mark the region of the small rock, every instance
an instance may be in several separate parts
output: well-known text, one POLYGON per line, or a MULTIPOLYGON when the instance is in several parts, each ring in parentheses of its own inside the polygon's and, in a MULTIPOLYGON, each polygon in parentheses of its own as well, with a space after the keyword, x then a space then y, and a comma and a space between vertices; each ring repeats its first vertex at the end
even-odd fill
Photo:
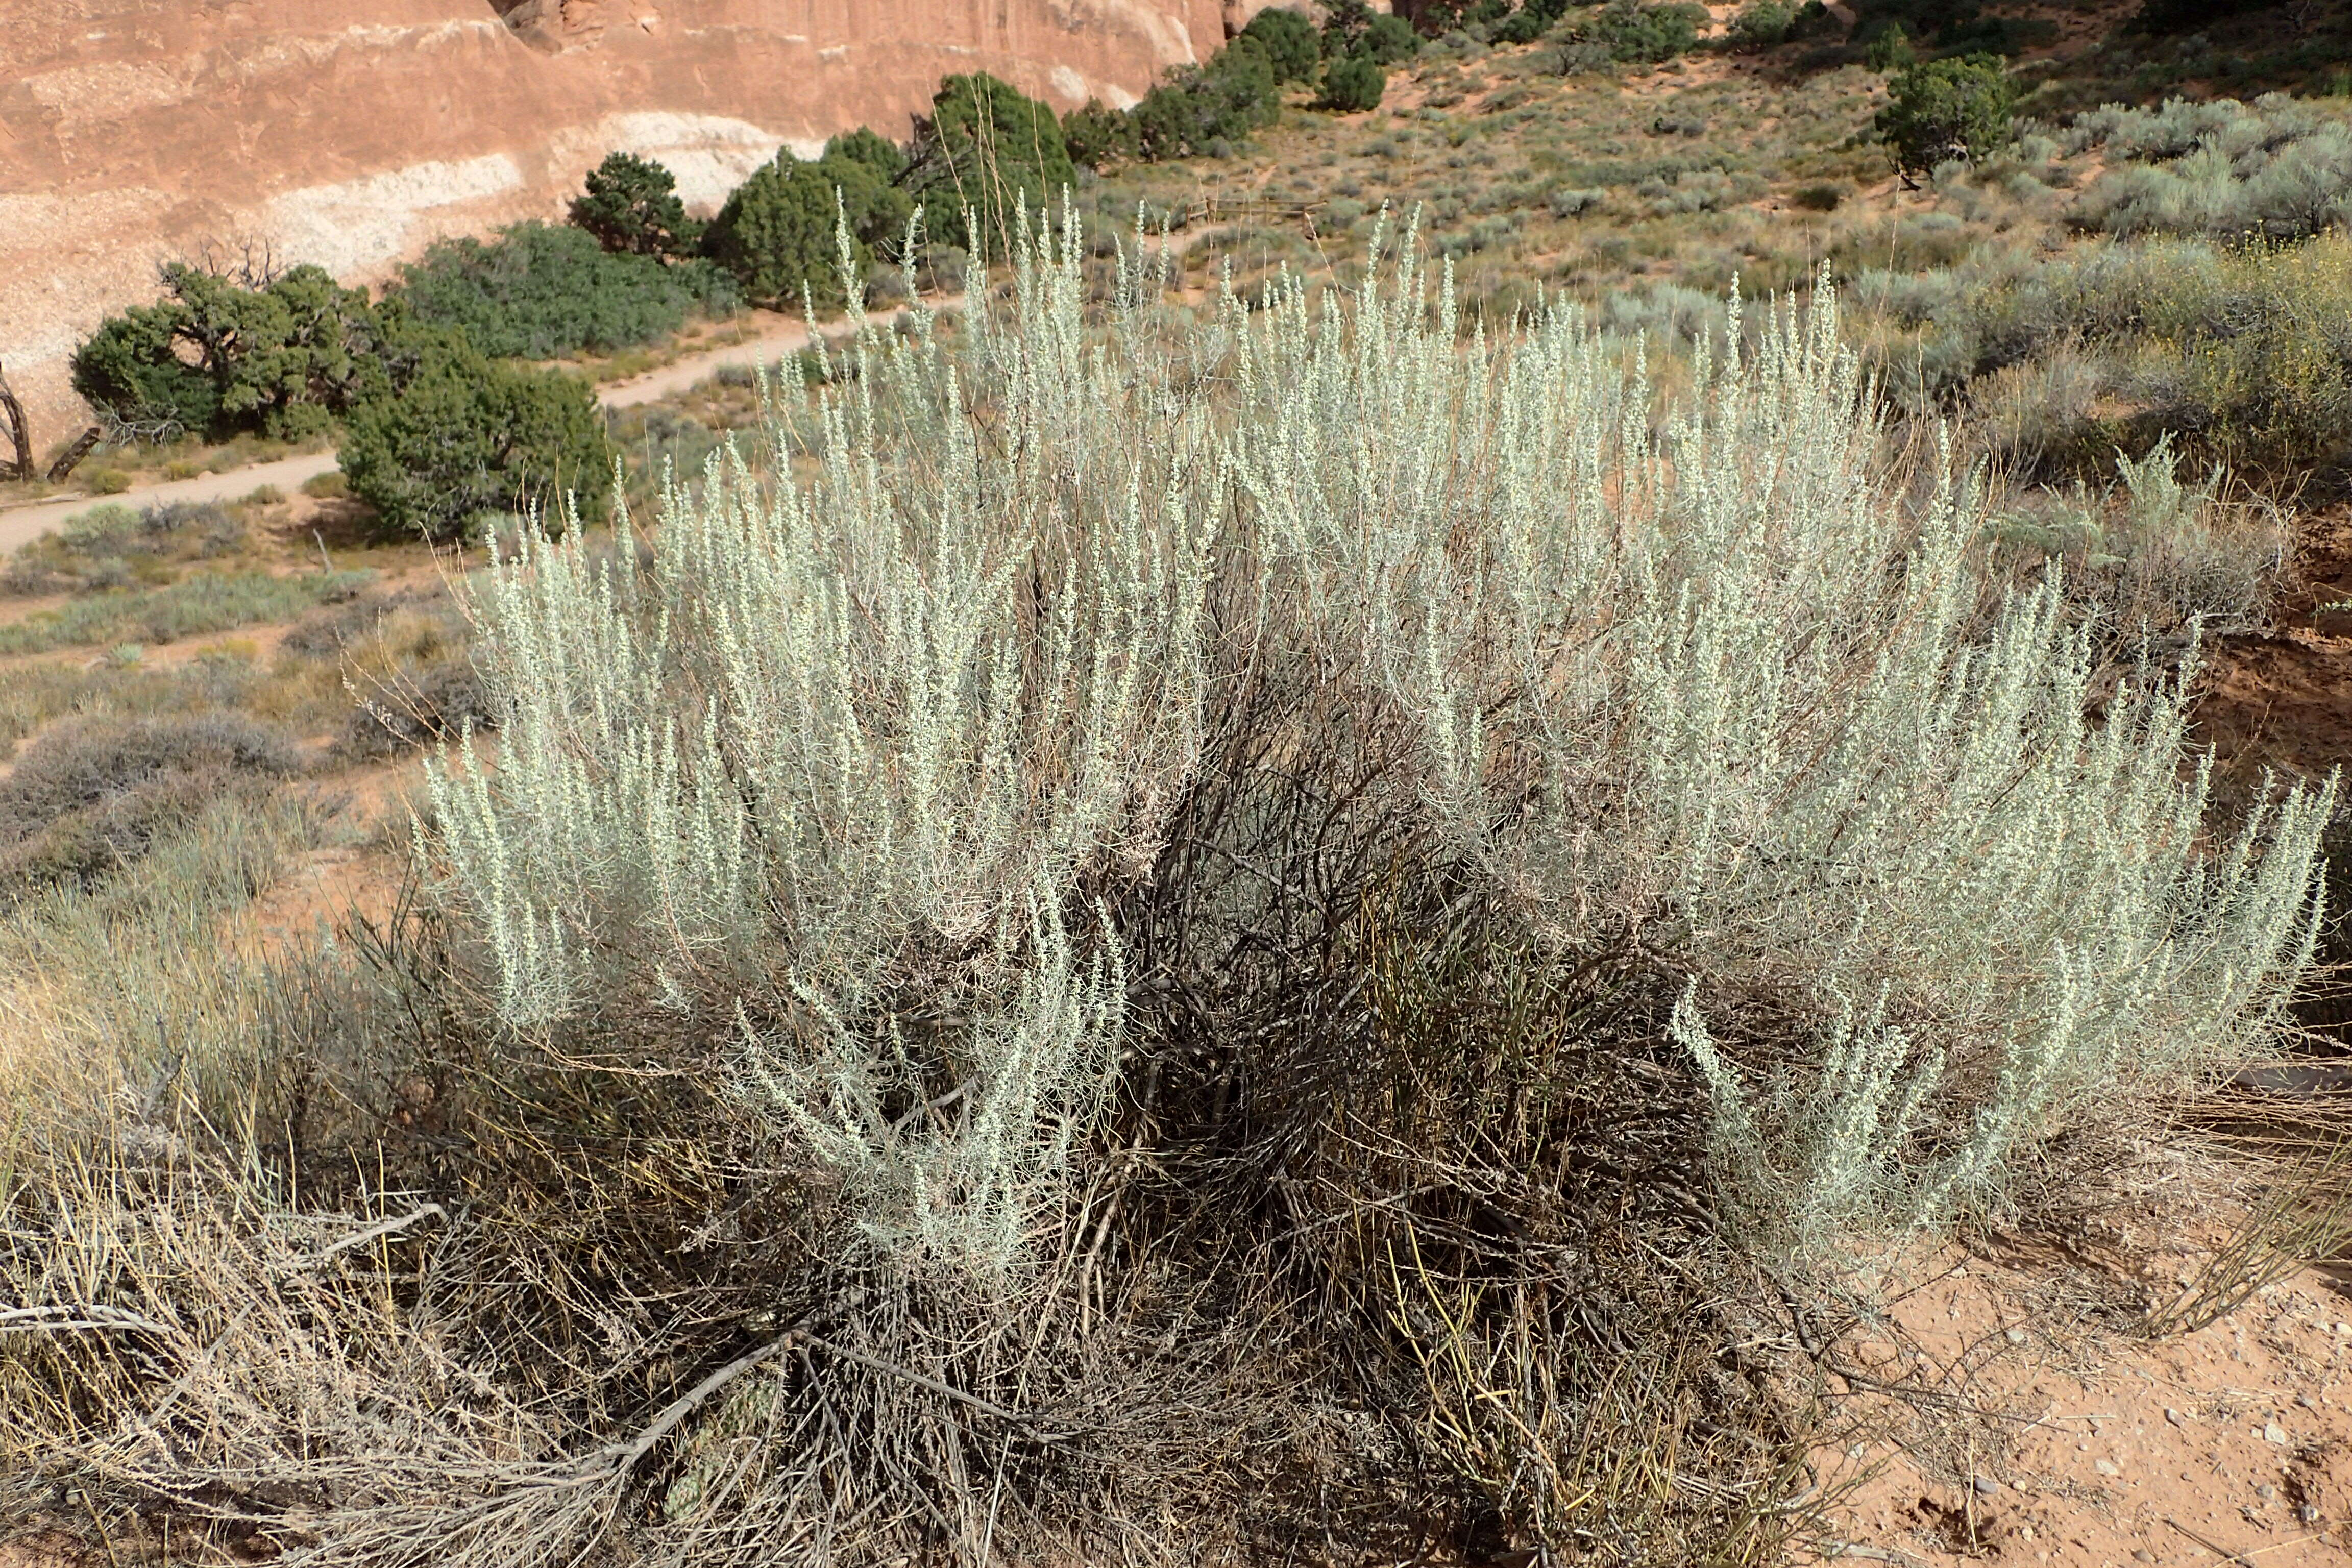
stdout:
POLYGON ((2266 1424, 2262 1430, 2261 1436, 2267 1441, 2273 1444, 2284 1446, 2288 1440, 2287 1434, 2279 1422, 2273 1421, 2266 1424))
POLYGON ((2275 1500, 2278 1491, 2274 1486, 2264 1484, 2255 1488, 2255 1496, 2266 1502, 2275 1500))
POLYGON ((2095 1468, 2100 1475, 2111 1478, 2120 1476, 2120 1469, 2112 1460, 2102 1458, 2095 1461, 2095 1468))
POLYGON ((2035 1530, 2031 1524, 2020 1524, 2017 1532, 2020 1538, 2030 1542, 2035 1538, 2035 1530))
POLYGON ((2165 1407, 2163 1414, 2168 1422, 2179 1426, 2185 1426, 2189 1419, 2182 1411, 2172 1407, 2165 1407))
POLYGON ((1998 1495, 2000 1489, 2000 1483, 1989 1477, 1979 1476, 1971 1479, 1971 1487, 1979 1496, 1990 1498, 1998 1495))
POLYGON ((2294 1403, 2299 1406, 2307 1410, 2316 1410, 2318 1406, 2317 1403, 2309 1394, 2301 1394, 2296 1396, 2294 1403))
POLYGON ((2154 1563, 2157 1560, 2152 1554, 2144 1549, 2137 1549, 2133 1553, 2133 1561, 2140 1563, 2154 1563))
POLYGON ((2023 1345, 2027 1341, 2028 1335, 2021 1329, 2011 1327, 2005 1330, 2005 1337, 2011 1345, 2023 1345))

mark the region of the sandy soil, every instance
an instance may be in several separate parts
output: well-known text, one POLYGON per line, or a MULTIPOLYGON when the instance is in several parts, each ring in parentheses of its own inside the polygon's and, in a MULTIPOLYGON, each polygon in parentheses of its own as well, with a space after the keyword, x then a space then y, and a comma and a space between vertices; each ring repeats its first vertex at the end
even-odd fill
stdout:
MULTIPOLYGON (((1846 1413, 1863 1426, 1886 1427, 1816 1456, 1833 1503, 1811 1560, 1953 1565, 1983 1561, 2101 1568, 2135 1563, 2227 1563, 2259 1568, 2323 1568, 2352 1563, 2352 1294, 2344 1277, 2300 1269, 2210 1327, 2154 1341, 2121 1332, 2081 1279, 2044 1260, 1952 1250, 1845 1349, 1856 1371, 1919 1391, 1906 1400, 1863 1390, 1846 1413)), ((2150 1283, 2175 1295, 2187 1268, 2150 1283)))

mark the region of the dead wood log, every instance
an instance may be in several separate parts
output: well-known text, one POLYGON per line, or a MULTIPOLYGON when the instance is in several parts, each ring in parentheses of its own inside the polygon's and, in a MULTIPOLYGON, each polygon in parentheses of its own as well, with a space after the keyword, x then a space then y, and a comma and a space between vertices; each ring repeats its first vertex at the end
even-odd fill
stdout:
POLYGON ((46 478, 48 483, 62 483, 85 457, 100 444, 104 433, 100 426, 94 426, 88 428, 48 468, 46 478))

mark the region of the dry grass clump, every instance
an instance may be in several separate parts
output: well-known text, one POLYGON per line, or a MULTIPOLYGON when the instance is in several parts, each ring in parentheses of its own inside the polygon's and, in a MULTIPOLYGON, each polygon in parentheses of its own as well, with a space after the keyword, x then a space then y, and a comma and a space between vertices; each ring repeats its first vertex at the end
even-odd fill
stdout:
POLYGON ((187 824, 228 793, 250 792, 298 771, 302 763, 289 737, 273 728, 238 716, 212 714, 194 717, 82 721, 48 731, 22 752, 0 789, 0 884, 16 897, 47 883, 97 876, 143 856, 158 836, 187 824))
POLYGON ((17 550, 0 579, 0 591, 18 595, 91 591, 172 582, 186 565, 247 553, 251 542, 247 521, 236 511, 216 503, 173 503, 135 512, 116 503, 100 505, 68 520, 63 527, 17 550))
POLYGON ((455 739, 466 727, 492 728, 497 719, 470 658, 468 626, 446 595, 411 592, 365 596, 311 613, 287 632, 279 647, 298 658, 331 661, 348 698, 334 746, 336 756, 353 762, 380 761, 442 739, 455 739))
MULTIPOLYGON (((0 1262, 0 1499, 78 1488, 119 1539, 335 1564, 1193 1562, 1528 1550, 1601 1562, 1755 1562, 1790 1531, 1810 1413, 1805 1366, 1761 1309, 1845 1239, 1999 1208, 2047 1136, 2233 1064, 2264 1037, 2310 951, 2322 795, 2288 794, 2216 844, 2164 672, 2111 681, 2098 621, 2050 577, 2004 595, 1981 495, 1957 474, 1898 468, 1829 300, 1691 351, 1688 396, 1667 401, 1572 307, 1465 345, 1454 296, 1414 262, 1369 268, 1364 289, 1171 305, 1170 272, 1130 253, 1097 314, 1082 237, 1039 238, 957 338, 862 331, 817 401, 669 490, 657 531, 521 541, 466 598, 499 749, 443 748, 416 838, 417 902, 305 961, 204 975, 161 1039, 112 1001, 51 1007, 49 1030, 114 1065, 15 1136, 0 1262)), ((68 910, 11 937, 62 956, 68 910)))
POLYGON ((2272 92, 2249 104, 2228 99, 2201 102, 2172 98, 2158 108, 2141 110, 2114 104, 2077 117, 2068 140, 2074 149, 2102 148, 2117 163, 2078 202, 2070 216, 2084 228, 2116 235, 2202 236, 2292 242, 2352 222, 2352 120, 2330 106, 2272 92))
POLYGON ((2181 452, 2279 478, 2341 459, 2352 402, 2352 238, 2329 233, 2296 245, 2227 247, 2204 240, 2096 241, 2052 257, 1989 250, 1957 267, 1906 279, 1880 273, 1864 279, 1861 291, 1895 331, 1876 351, 1891 383, 1927 406, 1959 405, 1977 416, 2000 456, 2028 474, 2092 473, 2110 467, 2115 451, 2143 457, 2167 437, 2181 452))

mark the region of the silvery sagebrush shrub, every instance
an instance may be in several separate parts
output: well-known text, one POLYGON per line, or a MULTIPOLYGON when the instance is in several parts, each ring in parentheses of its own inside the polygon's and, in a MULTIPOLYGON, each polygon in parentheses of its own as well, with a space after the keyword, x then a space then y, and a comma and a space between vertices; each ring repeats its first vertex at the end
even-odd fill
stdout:
MULTIPOLYGON (((488 948, 504 1017, 529 1028, 588 1006, 613 973, 677 1007, 763 974, 795 1003, 765 1018, 737 1007, 744 1094, 765 1099, 864 1204, 869 1233, 942 1259, 999 1263, 1100 1092, 1118 1041, 1123 984, 1108 931, 1081 945, 1066 924, 1078 877, 1105 861, 1141 867, 1197 750, 1205 495, 1214 463, 1204 405, 1169 397, 1147 344, 1089 339, 1080 309, 1082 244, 1074 223, 1025 241, 1010 311, 975 304, 952 356, 920 312, 906 337, 862 330, 805 429, 770 426, 770 479, 732 450, 709 460, 698 494, 672 485, 650 540, 622 515, 609 547, 530 538, 511 564, 492 564, 474 597, 502 742, 493 768, 466 742, 431 773, 432 845, 488 948), (907 984, 909 953, 930 955, 929 984, 967 1020, 958 1039, 911 1046, 886 994, 907 984), (893 1093, 943 1100, 927 1114, 883 1113, 893 1093)), ((1129 268, 1121 310, 1140 317, 1146 279, 1129 268)))
POLYGON ((1398 289, 1343 317, 1293 289, 1247 338, 1238 481, 1299 568, 1313 616, 1423 722, 1430 809, 1570 961, 1637 952, 1689 976, 1673 1026, 1713 1089, 1726 1187, 1759 1237, 1809 1250, 1860 1220, 1909 1224, 1997 1197, 2012 1156, 2088 1095, 2129 1093, 2228 1059, 2267 1023, 2311 952, 2320 904, 2315 857, 2333 791, 2287 792, 2218 848, 2203 843, 2206 773, 2189 761, 2181 679, 2151 671, 2123 684, 2093 721, 2095 629, 2070 614, 2061 581, 1991 598, 1979 571, 1983 500, 1948 465, 1922 504, 1904 499, 1825 278, 1806 313, 1780 308, 1748 354, 1735 318, 1720 359, 1702 342, 1692 404, 1651 429, 1640 369, 1620 374, 1577 309, 1552 305, 1511 341, 1457 343, 1447 279, 1431 312, 1409 265, 1398 289), (1752 1068, 1716 1044, 1715 1008, 1742 1025, 1752 1068))
POLYGON ((1503 335, 1462 330, 1451 283, 1404 252, 1355 292, 1289 282, 1181 324, 1160 312, 1150 269, 1130 258, 1107 322, 1087 323, 1075 223, 1018 252, 1007 304, 979 303, 953 353, 921 316, 901 340, 866 329, 806 429, 770 431, 770 478, 730 452, 641 540, 625 516, 608 549, 572 534, 489 571, 475 600, 503 740, 495 770, 461 745, 433 775, 431 850, 491 956, 505 1016, 526 1028, 562 1016, 618 975, 678 1005, 769 973, 797 1007, 740 1010, 741 1080, 863 1204, 866 1232, 890 1250, 1002 1268, 1018 1258, 1024 1215, 1049 1197, 1116 1066, 1125 979, 1085 887, 1145 875, 1215 712, 1203 603, 1213 575, 1246 576, 1263 647, 1312 647, 1417 737, 1405 789, 1464 868, 1529 924, 1561 965, 1617 962, 1674 982, 1672 1032, 1710 1089, 1724 1198, 1756 1245, 1811 1253, 1854 1225, 1906 1226, 1997 1199, 2019 1153, 2091 1098, 2164 1086, 2231 1058, 2261 1036, 2312 950, 2328 791, 2282 791, 2225 843, 2205 838, 2206 773, 2188 747, 2180 675, 2146 670, 2094 701, 2101 636, 2055 578, 2002 594, 1982 571, 1986 502, 1948 458, 1921 484, 1898 472, 1824 279, 1807 310, 1778 306, 1748 348, 1734 300, 1721 351, 1697 344, 1695 394, 1654 425, 1645 373, 1570 304, 1548 300, 1503 335), (945 999, 947 1043, 898 1026, 910 973, 945 999))
POLYGON ((2073 216, 2079 226, 2117 235, 2158 234, 2297 239, 2344 225, 2352 216, 2352 123, 2315 105, 2279 94, 2267 94, 2249 105, 2231 99, 2199 104, 2175 99, 2154 110, 2110 105, 2077 118, 2069 139, 2077 151, 2098 145, 2119 163, 2080 198, 2073 216))

